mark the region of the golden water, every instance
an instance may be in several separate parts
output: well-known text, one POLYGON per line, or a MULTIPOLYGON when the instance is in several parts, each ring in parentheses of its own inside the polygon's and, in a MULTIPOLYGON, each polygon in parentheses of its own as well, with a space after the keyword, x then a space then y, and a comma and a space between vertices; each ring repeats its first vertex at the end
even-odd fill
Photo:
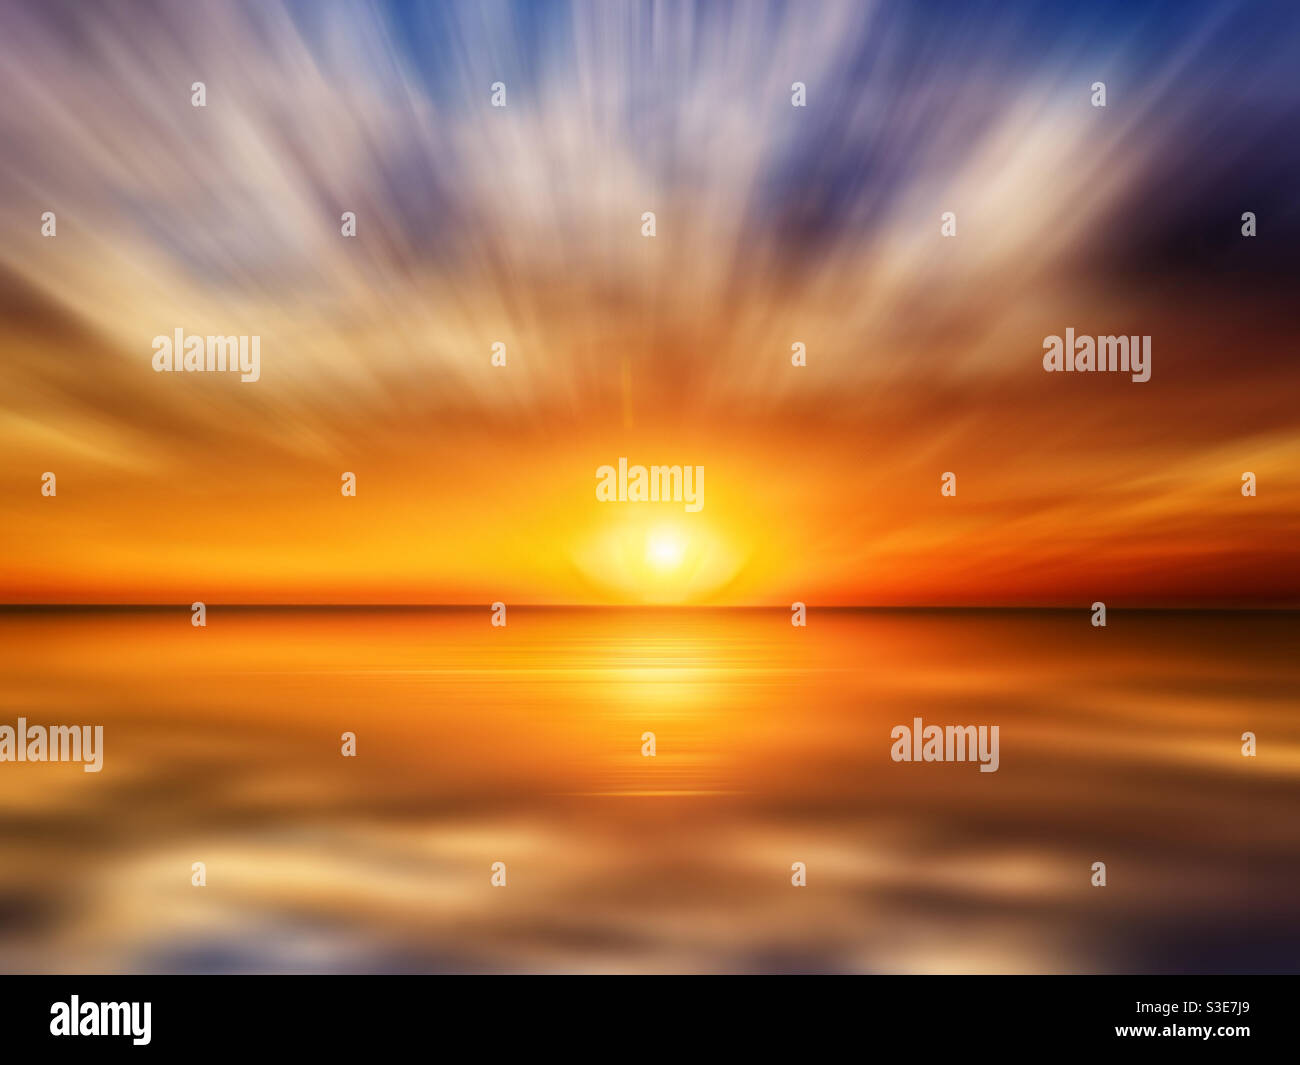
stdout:
POLYGON ((507 629, 491 628, 488 609, 213 609, 203 630, 190 626, 188 609, 0 611, 0 723, 104 724, 104 770, 96 775, 71 764, 0 764, 0 967, 7 971, 1243 971, 1300 969, 1300 616, 1289 613, 1112 613, 1107 629, 1092 628, 1088 611, 814 611, 798 630, 785 610, 511 610, 507 629), (926 723, 999 725, 1001 768, 891 762, 889 730, 921 716, 926 723), (340 756, 342 732, 356 732, 358 758, 340 756), (1107 862, 1108 886, 1091 886, 1091 864, 1107 862), (807 888, 790 886, 794 861, 807 863, 807 888), (1241 756, 1242 732, 1257 733, 1258 756, 1241 756), (490 886, 495 861, 507 863, 507 888, 490 886), (206 862, 207 887, 191 886, 193 862, 206 862), (657 757, 641 756, 645 731, 656 733, 657 757))

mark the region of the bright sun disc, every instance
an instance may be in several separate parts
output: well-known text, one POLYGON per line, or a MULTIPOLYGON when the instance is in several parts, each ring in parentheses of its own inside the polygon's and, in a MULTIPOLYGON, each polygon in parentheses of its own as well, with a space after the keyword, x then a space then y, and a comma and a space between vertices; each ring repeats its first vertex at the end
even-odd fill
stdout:
POLYGON ((647 537, 646 558, 651 565, 662 570, 675 569, 681 562, 684 555, 684 546, 680 537, 674 533, 658 531, 650 533, 647 537))

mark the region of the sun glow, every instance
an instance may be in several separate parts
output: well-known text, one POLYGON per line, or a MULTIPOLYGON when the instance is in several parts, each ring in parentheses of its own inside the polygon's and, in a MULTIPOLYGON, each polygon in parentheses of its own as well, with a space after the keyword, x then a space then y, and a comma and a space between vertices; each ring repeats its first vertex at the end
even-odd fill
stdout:
POLYGON ((680 531, 673 529, 655 529, 646 536, 646 560, 651 567, 663 571, 676 570, 681 564, 685 555, 685 543, 680 531))
POLYGON ((673 604, 706 602, 734 580, 744 564, 734 539, 725 536, 714 524, 690 515, 691 520, 664 521, 664 517, 633 512, 625 513, 578 538, 572 561, 601 600, 628 603, 673 604))

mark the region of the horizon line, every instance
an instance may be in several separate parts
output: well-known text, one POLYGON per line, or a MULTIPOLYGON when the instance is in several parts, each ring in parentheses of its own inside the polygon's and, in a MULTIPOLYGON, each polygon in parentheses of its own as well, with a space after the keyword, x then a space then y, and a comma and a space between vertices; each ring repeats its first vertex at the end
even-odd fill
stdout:
MULTIPOLYGON (((311 610, 334 611, 356 610, 465 611, 492 609, 492 603, 409 603, 387 602, 273 603, 223 603, 202 601, 206 610, 311 610)), ((817 604, 804 602, 808 611, 987 611, 1065 612, 1094 609, 1092 604, 887 604, 843 603, 817 604)), ((637 611, 642 610, 789 611, 793 604, 599 604, 506 602, 507 608, 519 610, 594 610, 637 611)), ((109 602, 70 603, 0 603, 0 612, 47 611, 130 610, 146 611, 191 610, 196 599, 189 603, 131 603, 109 602)), ((1293 604, 1166 604, 1106 605, 1107 611, 1197 612, 1300 612, 1300 602, 1293 604)))

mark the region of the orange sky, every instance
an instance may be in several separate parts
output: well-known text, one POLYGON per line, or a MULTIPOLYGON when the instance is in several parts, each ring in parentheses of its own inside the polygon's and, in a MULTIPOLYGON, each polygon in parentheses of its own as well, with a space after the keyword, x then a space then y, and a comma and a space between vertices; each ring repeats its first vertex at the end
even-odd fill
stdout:
MULTIPOLYGON (((1144 273, 1119 248, 1163 145, 1145 130, 1179 84, 1139 90, 1102 118, 1073 84, 1011 78, 978 109, 959 94, 942 101, 954 129, 903 153, 882 203, 878 172, 829 173, 799 151, 808 128, 836 144, 865 122, 860 98, 826 92, 809 116, 789 107, 788 77, 765 77, 763 56, 739 51, 725 77, 752 78, 753 94, 672 92, 647 104, 605 48, 591 47, 607 92, 575 92, 557 72, 496 114, 481 99, 487 66, 453 78, 454 103, 429 98, 364 44, 323 57, 279 19, 255 34, 227 12, 181 27, 179 47, 128 80, 112 64, 146 45, 111 20, 92 28, 103 54, 89 61, 38 28, 14 43, 0 117, 12 157, 0 182, 0 302, 0 602, 371 602, 1024 604, 1299 603, 1300 381, 1284 292, 1172 265, 1144 273), (1042 338, 1066 329, 1152 335, 1153 379, 1043 373, 1042 338), (261 335, 262 380, 151 371, 152 337, 186 332, 261 335), (705 466, 706 505, 597 503, 594 470, 618 461, 705 466), (205 110, 180 91, 199 67, 215 88, 205 110), (358 212, 358 237, 339 236, 342 209, 358 212), (958 213, 958 237, 938 235, 942 210, 958 213), (43 210, 57 211, 58 237, 40 236, 43 210), (358 474, 357 498, 340 496, 342 472, 358 474), (488 364, 493 341, 507 343, 507 367, 488 364), (958 474, 957 497, 939 496, 944 471, 958 474), (1240 495, 1242 472, 1258 475, 1258 497, 1240 495), (807 344, 808 366, 790 366, 792 342, 807 344), (657 212, 657 236, 640 235, 644 210, 657 212), (41 497, 43 472, 57 473, 57 497, 41 497), (627 121, 634 100, 651 114, 627 121)), ((789 58, 834 69, 859 28, 822 22, 794 33, 789 58)), ((1235 236, 1237 201, 1207 223, 1235 236)))

